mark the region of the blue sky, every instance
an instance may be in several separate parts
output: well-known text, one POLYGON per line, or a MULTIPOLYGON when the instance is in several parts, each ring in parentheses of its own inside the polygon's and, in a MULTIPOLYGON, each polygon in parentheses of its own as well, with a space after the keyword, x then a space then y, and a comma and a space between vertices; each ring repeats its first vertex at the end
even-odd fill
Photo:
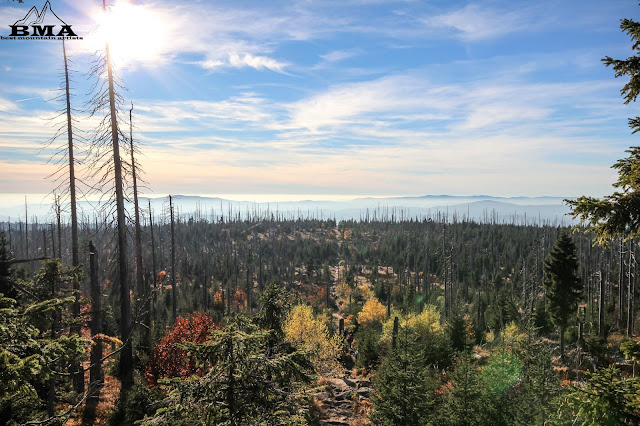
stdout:
MULTIPOLYGON (((109 31, 120 72, 128 91, 121 94, 134 104, 136 139, 140 141, 148 194, 272 194, 290 194, 319 199, 360 195, 487 194, 503 196, 600 196, 610 193, 616 176, 610 166, 625 155, 624 150, 637 143, 627 127, 627 118, 636 115, 636 105, 624 105, 619 92, 624 83, 599 61, 606 55, 624 59, 632 54, 628 37, 619 30, 620 18, 640 18, 640 9, 634 1, 455 1, 311 1, 139 1, 114 8, 117 24, 109 31)), ((56 151, 42 147, 56 127, 46 121, 63 105, 51 99, 60 83, 61 49, 60 41, 0 41, 0 192, 2 196, 49 193, 55 184, 46 178, 55 168, 46 162, 56 151)), ((90 53, 102 46, 100 31, 96 30, 99 3, 51 0, 52 9, 85 39, 67 42, 74 65, 74 107, 82 109, 89 85, 84 74, 89 69, 90 53)), ((0 33, 34 6, 40 9, 45 0, 18 2, 0 1, 0 33)), ((79 126, 88 131, 95 122, 78 113, 79 126)))

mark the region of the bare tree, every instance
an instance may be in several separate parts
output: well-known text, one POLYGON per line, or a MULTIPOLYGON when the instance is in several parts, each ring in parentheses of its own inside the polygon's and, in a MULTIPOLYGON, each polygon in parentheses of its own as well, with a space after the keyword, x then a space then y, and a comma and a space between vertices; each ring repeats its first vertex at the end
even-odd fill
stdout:
MULTIPOLYGON (((71 105, 72 94, 71 89, 71 74, 74 72, 70 69, 64 40, 62 40, 63 65, 62 82, 58 90, 59 94, 53 100, 64 102, 64 107, 59 110, 59 114, 51 119, 56 127, 56 133, 45 144, 45 148, 54 148, 55 152, 49 160, 57 165, 56 170, 48 177, 54 180, 57 184, 53 192, 56 198, 56 215, 60 223, 60 197, 68 201, 71 215, 71 240, 72 266, 76 268, 80 267, 78 240, 77 202, 76 179, 76 167, 77 161, 74 150, 76 141, 73 137, 79 135, 78 140, 83 143, 82 133, 76 126, 77 121, 74 117, 71 105)), ((75 298, 72 308, 73 321, 71 325, 71 332, 80 335, 80 324, 78 320, 80 312, 80 287, 78 279, 74 279, 72 284, 75 298)), ((84 393, 84 380, 80 365, 72 365, 74 390, 79 393, 84 393)), ((58 254, 61 258, 61 249, 58 254)))
MULTIPOLYGON (((119 91, 124 89, 117 79, 112 62, 109 44, 107 41, 104 51, 97 54, 89 74, 96 78, 91 90, 93 94, 88 104, 90 117, 102 117, 93 130, 88 152, 90 163, 89 177, 96 183, 93 188, 102 198, 106 195, 115 202, 117 253, 117 273, 120 290, 120 332, 124 345, 121 352, 120 365, 122 376, 123 391, 129 388, 133 382, 133 354, 130 336, 132 329, 130 288, 127 253, 127 229, 125 205, 125 191, 129 183, 126 178, 131 172, 131 166, 122 160, 121 150, 125 152, 129 149, 126 136, 120 130, 123 126, 122 115, 124 100, 119 91)), ((113 202, 108 202, 103 205, 107 212, 113 214, 113 202)), ((106 6, 103 0, 103 6, 106 14, 106 6)))
POLYGON ((140 298, 145 296, 143 288, 143 279, 142 248, 141 237, 140 214, 138 196, 137 173, 136 174, 137 166, 134 155, 135 149, 132 131, 133 127, 132 120, 133 102, 129 111, 130 138, 129 139, 130 144, 131 166, 133 189, 134 206, 135 228, 135 246, 136 268, 136 280, 138 296, 140 298))
POLYGON ((176 281, 175 254, 175 238, 174 213, 172 200, 172 196, 170 194, 169 198, 170 208, 170 217, 171 223, 170 227, 171 233, 171 271, 172 293, 172 316, 174 323, 177 317, 177 304, 176 281))

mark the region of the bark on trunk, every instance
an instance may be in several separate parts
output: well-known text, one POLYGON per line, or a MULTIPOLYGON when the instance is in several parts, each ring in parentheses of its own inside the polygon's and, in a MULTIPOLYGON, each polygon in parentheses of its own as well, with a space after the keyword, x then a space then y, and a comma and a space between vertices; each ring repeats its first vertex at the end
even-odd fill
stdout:
POLYGON ((121 352, 120 365, 122 380, 122 390, 128 389, 133 384, 133 362, 131 336, 131 314, 130 285, 127 270, 127 245, 122 168, 119 145, 119 135, 117 119, 112 66, 108 42, 106 48, 106 56, 111 126, 114 169, 114 179, 116 196, 117 228, 118 261, 120 294, 120 333, 124 346, 121 352))
POLYGON ((172 201, 172 197, 169 196, 170 205, 171 233, 171 269, 172 291, 172 318, 175 323, 177 316, 177 305, 176 282, 175 253, 175 246, 174 223, 174 214, 172 201))

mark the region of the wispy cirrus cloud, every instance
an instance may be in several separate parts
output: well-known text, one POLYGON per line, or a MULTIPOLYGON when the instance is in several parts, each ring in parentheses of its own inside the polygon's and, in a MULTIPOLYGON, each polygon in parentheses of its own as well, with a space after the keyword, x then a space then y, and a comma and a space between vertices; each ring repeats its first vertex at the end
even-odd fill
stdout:
POLYGON ((238 68, 246 66, 260 70, 267 69, 278 72, 283 72, 285 67, 289 64, 285 62, 281 62, 272 58, 264 56, 256 56, 249 54, 239 55, 241 54, 234 53, 229 56, 229 62, 231 66, 238 68))
POLYGON ((224 100, 218 101, 185 100, 179 101, 165 101, 141 100, 140 105, 135 108, 140 111, 138 127, 147 132, 200 132, 213 129, 220 130, 229 130, 239 132, 250 128, 265 131, 275 125, 279 107, 254 93, 243 93, 224 100))
MULTIPOLYGON (((417 107, 428 105, 431 101, 429 95, 430 91, 443 91, 426 80, 404 75, 385 77, 374 80, 340 85, 330 88, 324 92, 296 102, 289 106, 291 113, 291 123, 292 127, 305 128, 314 131, 364 121, 382 117, 390 113, 401 113, 414 112, 417 107)), ((451 108, 449 102, 442 102, 439 108, 441 113, 451 108)))
POLYGON ((15 103, 8 100, 2 97, 0 97, 0 112, 7 112, 15 109, 15 103))
POLYGON ((321 56, 322 60, 328 62, 338 62, 348 58, 354 57, 360 53, 360 49, 351 49, 349 50, 335 50, 325 54, 321 56))
POLYGON ((604 89, 612 87, 614 83, 601 83, 589 82, 569 84, 559 83, 498 82, 492 79, 451 84, 439 84, 411 73, 385 77, 369 81, 338 85, 320 93, 288 105, 291 119, 289 124, 293 128, 304 128, 314 132, 325 130, 342 132, 345 126, 374 124, 390 127, 411 123, 419 128, 428 127, 441 132, 465 131, 471 129, 481 129, 502 124, 522 125, 533 122, 541 123, 551 118, 555 112, 571 106, 572 100, 583 109, 589 108, 588 102, 584 102, 585 93, 596 95, 604 89))
MULTIPOLYGON (((349 49, 335 50, 319 55, 321 60, 310 68, 312 70, 322 70, 336 68, 341 68, 344 74, 353 74, 354 70, 348 70, 343 68, 340 63, 348 59, 356 57, 359 55, 363 54, 362 49, 356 48, 349 49)), ((367 70, 368 73, 375 73, 375 70, 367 70)))
POLYGON ((514 32, 526 30, 538 25, 536 19, 532 19, 532 12, 533 8, 529 7, 515 11, 510 8, 498 9, 489 4, 471 3, 462 8, 431 17, 425 17, 420 20, 430 28, 452 31, 452 35, 465 41, 478 41, 507 35, 514 32))
MULTIPOLYGON (((148 178, 156 183, 155 190, 161 192, 173 188, 172 176, 180 176, 197 193, 206 193, 221 187, 232 192, 263 192, 276 191, 312 193, 341 193, 346 186, 352 191, 369 193, 373 184, 379 189, 396 193, 399 186, 409 193, 421 194, 436 191, 466 193, 489 187, 495 191, 508 192, 511 185, 516 184, 525 192, 542 195, 557 192, 559 180, 563 182, 559 195, 579 193, 580 187, 586 183, 601 188, 613 178, 611 170, 593 165, 575 163, 570 160, 550 162, 541 155, 541 148, 564 142, 562 139, 534 138, 522 138, 514 147, 512 137, 501 136, 473 139, 433 139, 427 144, 414 144, 363 146, 340 146, 330 150, 320 150, 307 146, 285 146, 274 140, 265 140, 250 149, 234 149, 241 141, 229 140, 202 151, 200 147, 204 141, 175 149, 169 145, 157 144, 147 147, 144 165, 148 178), (165 158, 171 158, 171 173, 167 173, 165 158), (192 156, 198 156, 198 163, 193 163, 192 156)), ((562 151, 571 152, 573 147, 564 147, 562 151)))

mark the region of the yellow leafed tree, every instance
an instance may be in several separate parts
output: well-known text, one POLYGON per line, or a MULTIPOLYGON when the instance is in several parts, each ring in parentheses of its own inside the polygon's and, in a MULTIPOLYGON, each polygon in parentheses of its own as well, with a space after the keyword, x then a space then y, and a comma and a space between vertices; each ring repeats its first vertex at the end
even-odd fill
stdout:
POLYGON ((371 296, 365 303, 361 311, 358 315, 358 323, 366 327, 367 327, 375 323, 380 323, 381 325, 386 316, 386 308, 381 304, 377 298, 371 296))
POLYGON ((420 334, 426 333, 439 334, 443 333, 443 329, 440 320, 440 314, 435 306, 431 305, 426 305, 423 310, 419 315, 411 317, 408 320, 409 326, 413 327, 420 334))
POLYGON ((440 338, 444 336, 444 330, 440 322, 440 314, 435 306, 431 305, 426 305, 423 310, 419 315, 412 315, 407 317, 393 311, 391 317, 386 320, 383 324, 383 329, 382 340, 389 343, 391 340, 394 318, 394 316, 398 316, 401 326, 407 325, 415 331, 418 336, 431 336, 436 338, 440 338))
POLYGON ((328 328, 324 322, 314 317, 311 306, 305 305, 297 305, 292 309, 287 318, 283 327, 286 341, 306 351, 309 355, 317 370, 320 374, 327 375, 336 372, 339 368, 338 358, 340 354, 340 337, 336 335, 332 337, 329 334, 328 328))
POLYGON ((373 297, 373 291, 368 283, 366 283, 362 285, 360 289, 361 295, 365 300, 368 300, 373 297))

